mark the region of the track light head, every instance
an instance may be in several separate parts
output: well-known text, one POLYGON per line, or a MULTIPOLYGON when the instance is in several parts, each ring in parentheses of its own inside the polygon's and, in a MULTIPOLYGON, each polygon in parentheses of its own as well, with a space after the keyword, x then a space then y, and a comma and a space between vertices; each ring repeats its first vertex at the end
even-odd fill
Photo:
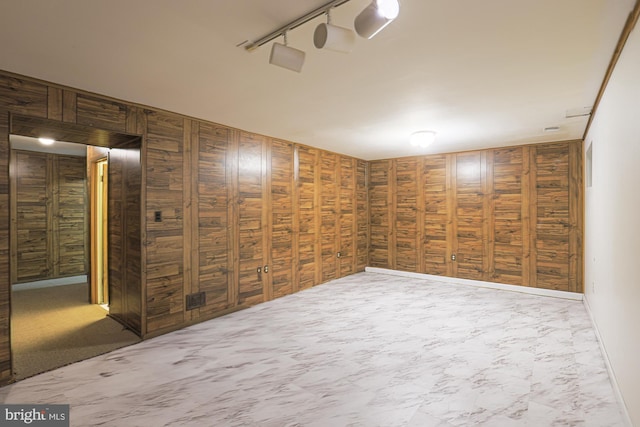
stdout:
POLYGON ((286 44, 276 43, 273 44, 270 56, 269 63, 284 68, 300 73, 305 60, 305 52, 288 46, 286 44))
POLYGON ((374 0, 354 19, 354 24, 357 34, 364 38, 371 39, 398 16, 399 12, 399 5, 398 0, 374 0))
POLYGON ((321 23, 316 28, 314 34, 314 44, 317 49, 326 49, 338 52, 347 53, 352 52, 356 39, 355 34, 352 30, 345 28, 332 25, 329 23, 321 23))

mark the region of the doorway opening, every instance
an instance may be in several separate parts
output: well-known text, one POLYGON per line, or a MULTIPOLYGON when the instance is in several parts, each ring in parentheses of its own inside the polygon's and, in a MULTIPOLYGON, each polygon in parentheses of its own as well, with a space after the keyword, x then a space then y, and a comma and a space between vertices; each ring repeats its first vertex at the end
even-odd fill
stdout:
POLYGON ((133 289, 142 291, 139 273, 128 262, 140 263, 139 241, 134 238, 141 228, 140 201, 140 137, 31 117, 12 115, 10 140, 11 288, 11 349, 13 378, 18 380, 139 342, 141 330, 127 315, 129 308, 136 313, 136 306, 127 300, 130 295, 123 283, 137 285, 133 289), (53 134, 56 141, 52 147, 43 148, 35 136, 43 134, 53 134), (118 239, 127 232, 132 239, 118 239))

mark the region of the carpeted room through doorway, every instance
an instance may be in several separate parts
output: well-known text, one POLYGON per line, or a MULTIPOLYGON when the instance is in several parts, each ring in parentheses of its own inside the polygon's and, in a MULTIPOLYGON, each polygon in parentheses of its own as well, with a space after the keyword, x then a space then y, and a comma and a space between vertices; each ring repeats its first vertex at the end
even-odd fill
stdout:
POLYGON ((13 369, 17 381, 40 373, 99 355, 140 341, 139 337, 108 316, 108 312, 99 305, 88 303, 87 283, 80 283, 60 286, 15 290, 12 294, 12 327, 11 334, 13 369))

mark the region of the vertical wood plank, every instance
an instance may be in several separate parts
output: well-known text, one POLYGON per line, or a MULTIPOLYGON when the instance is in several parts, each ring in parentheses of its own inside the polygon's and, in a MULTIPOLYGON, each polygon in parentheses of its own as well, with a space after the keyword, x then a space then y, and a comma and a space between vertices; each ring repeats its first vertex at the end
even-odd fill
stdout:
POLYGON ((192 211, 192 218, 196 238, 192 244, 194 279, 196 283, 192 287, 193 291, 204 292, 206 296, 206 306, 198 309, 198 317, 209 317, 217 311, 228 308, 231 289, 230 277, 233 269, 230 248, 233 239, 231 230, 235 227, 233 215, 230 211, 229 192, 228 162, 230 141, 232 137, 232 130, 222 126, 208 124, 200 122, 192 126, 198 128, 198 135, 192 130, 193 165, 197 165, 197 176, 192 176, 194 200, 192 211))
MULTIPOLYGON (((183 154, 182 158, 183 186, 183 192, 182 207, 183 215, 182 230, 184 241, 192 244, 183 244, 183 265, 184 265, 182 277, 183 281, 183 293, 185 296, 191 293, 194 282, 194 274, 191 247, 193 243, 194 232, 193 227, 192 207, 193 205, 192 171, 196 169, 192 163, 192 121, 188 119, 184 119, 183 128, 183 154)), ((185 312, 185 318, 188 320, 194 320, 194 310, 185 312)), ((130 109, 127 115, 127 127, 131 126, 135 128, 136 124, 130 122, 130 109)))
POLYGON ((531 214, 530 210, 531 196, 531 146, 524 146, 522 149, 522 164, 523 166, 521 184, 521 212, 522 222, 521 226, 522 238, 522 286, 531 286, 531 260, 530 262, 532 248, 531 243, 531 214))
POLYGON ((293 187, 292 201, 293 209, 292 220, 293 234, 292 241, 293 255, 292 259, 293 275, 292 292, 298 292, 300 289, 300 208, 300 193, 301 189, 300 174, 300 160, 299 145, 294 143, 293 148, 293 170, 292 181, 293 187))
POLYGON ((457 266, 457 262, 451 259, 452 255, 457 255, 458 250, 457 227, 457 163, 455 154, 450 154, 446 156, 447 169, 446 176, 447 212, 447 256, 446 260, 447 266, 447 270, 446 275, 452 277, 457 277, 458 270, 457 266))
POLYGON ((417 254, 417 263, 416 268, 419 273, 426 273, 425 244, 425 188, 424 161, 424 157, 417 158, 416 167, 416 212, 416 240, 415 242, 417 254))
POLYGON ((271 212, 269 225, 271 235, 267 242, 269 254, 269 262, 272 298, 276 298, 293 293, 294 278, 297 268, 297 240, 295 239, 294 212, 298 210, 294 202, 295 187, 294 180, 294 148, 292 143, 272 139, 270 144, 269 165, 269 175, 266 182, 270 187, 269 204, 271 212))
POLYGON ((406 271, 416 271, 420 262, 418 256, 418 222, 418 208, 417 203, 419 190, 419 162, 417 158, 394 159, 395 169, 395 186, 393 199, 395 203, 395 246, 393 250, 395 255, 396 269, 406 271))
POLYGON ((240 305, 250 306, 264 301, 264 282, 268 273, 263 271, 265 255, 263 251, 265 235, 267 228, 264 222, 264 199, 265 189, 264 152, 265 136, 244 132, 240 132, 238 156, 238 219, 239 239, 238 243, 239 253, 239 283, 238 301, 240 305))
POLYGON ((582 238, 584 207, 583 196, 583 170, 582 141, 574 141, 569 143, 569 175, 570 179, 569 186, 569 291, 583 293, 583 251, 582 238))
POLYGON ((139 210, 140 242, 140 313, 140 329, 141 337, 148 333, 147 318, 147 304, 148 300, 147 289, 147 217, 146 213, 147 209, 147 131, 147 116, 142 109, 138 109, 137 133, 141 135, 140 158, 139 168, 140 180, 140 199, 139 210))
MULTIPOLYGON (((17 225, 18 221, 17 206, 17 158, 15 150, 11 150, 9 154, 9 167, 11 179, 9 180, 10 220, 9 240, 10 244, 10 285, 18 282, 18 242, 17 225)), ((0 133, 0 139, 2 136, 0 133)))
MULTIPOLYGON (((200 128, 199 121, 191 120, 191 132, 189 137, 190 143, 190 163, 189 176, 185 177, 185 183, 190 180, 190 206, 191 240, 186 240, 185 248, 189 248, 189 253, 191 264, 191 281, 190 292, 195 293, 200 291, 200 283, 199 279, 200 267, 200 262, 199 203, 199 170, 200 148, 200 128)), ((193 310, 194 314, 192 317, 200 317, 202 309, 193 310)), ((185 159, 189 154, 185 152, 185 159)))
POLYGON ((369 180, 370 174, 370 168, 369 163, 363 160, 356 160, 356 209, 356 228, 357 232, 356 261, 356 271, 363 271, 370 263, 369 250, 370 252, 371 223, 369 190, 370 184, 369 180))
POLYGON ((57 88, 53 87, 48 87, 47 116, 48 119, 58 120, 62 120, 63 114, 63 93, 62 89, 57 88))
POLYGON ((55 178, 56 165, 54 165, 54 158, 50 155, 46 155, 46 170, 47 182, 51 184, 46 186, 46 204, 47 250, 49 255, 47 258, 47 277, 56 277, 57 273, 59 254, 55 246, 56 240, 58 236, 58 228, 54 216, 54 212, 57 212, 57 198, 59 193, 57 180, 55 178))
POLYGON ((450 266, 451 244, 453 236, 451 234, 451 225, 449 221, 449 204, 450 191, 447 186, 449 181, 448 155, 438 155, 426 156, 423 160, 423 183, 421 189, 424 200, 424 239, 423 244, 424 262, 424 272, 428 274, 441 275, 448 275, 447 270, 450 266))
POLYGON ((262 197, 263 201, 262 216, 261 220, 263 225, 264 235, 262 240, 263 266, 267 266, 268 271, 263 276, 263 289, 264 301, 269 301, 273 299, 273 283, 272 278, 274 273, 271 252, 271 244, 273 236, 272 229, 273 211, 271 203, 271 194, 272 190, 271 186, 272 166, 272 147, 270 141, 268 140, 262 144, 262 197))
POLYGON ((314 215, 315 219, 314 228, 314 233, 315 237, 314 244, 314 251, 315 257, 314 264, 315 266, 313 286, 322 283, 322 240, 321 236, 322 226, 322 193, 321 189, 322 169, 322 162, 320 150, 313 149, 315 154, 314 165, 314 215))
POLYGON ((336 173, 339 162, 339 158, 336 154, 324 151, 320 151, 320 174, 318 182, 317 180, 320 208, 320 230, 319 237, 320 241, 322 275, 319 284, 337 278, 339 274, 338 261, 336 257, 339 242, 338 238, 339 232, 337 217, 339 206, 339 178, 336 173))
POLYGON ((529 211, 529 265, 529 286, 538 287, 537 278, 537 192, 537 166, 536 164, 537 150, 536 146, 530 146, 529 183, 529 201, 528 205, 529 211))
POLYGON ((239 233, 238 224, 239 220, 238 207, 238 164, 239 160, 238 156, 239 142, 240 135, 238 131, 234 130, 231 135, 226 165, 228 204, 228 217, 230 222, 229 233, 229 251, 231 255, 231 271, 229 275, 229 281, 228 304, 235 307, 238 303, 238 295, 239 291, 238 287, 239 279, 239 233))
POLYGON ((569 248, 570 222, 570 150, 569 143, 561 143, 544 144, 536 146, 536 204, 537 208, 536 227, 536 250, 537 286, 548 289, 569 291, 569 276, 570 252, 569 248))
POLYGON ((483 280, 488 281, 493 281, 495 270, 494 252, 495 246, 495 209, 494 186, 494 150, 487 150, 482 152, 481 168, 481 172, 483 199, 483 215, 482 219, 483 227, 482 237, 483 241, 483 280))
POLYGON ((388 163, 388 181, 387 200, 389 224, 388 233, 388 264, 390 269, 397 269, 396 254, 397 241, 396 237, 397 233, 397 207, 396 190, 397 186, 396 181, 396 161, 391 159, 388 163))
POLYGON ((76 123, 77 119, 77 95, 75 92, 68 90, 63 90, 63 103, 62 120, 67 123, 76 123))
MULTIPOLYGON (((7 384, 12 379, 12 367, 10 339, 10 320, 11 278, 12 270, 10 264, 10 248, 9 244, 10 238, 10 188, 9 160, 10 154, 8 112, 0 99, 0 384, 7 384)), ((4 82, 0 76, 0 93, 4 82)))
POLYGON ((318 213, 319 184, 317 178, 319 172, 318 159, 319 155, 317 150, 308 147, 298 146, 297 150, 298 176, 296 190, 297 194, 298 236, 298 279, 299 289, 306 289, 316 284, 316 276, 318 268, 317 263, 321 263, 321 255, 318 247, 320 240, 317 231, 320 226, 320 219, 318 213))
POLYGON ((389 255, 390 245, 389 240, 391 223, 389 215, 391 210, 389 203, 389 180, 390 160, 382 160, 369 163, 368 195, 369 223, 367 228, 369 233, 368 244, 369 248, 368 255, 370 267, 391 268, 389 261, 389 255))
POLYGON ((339 268, 338 272, 341 278, 354 273, 357 271, 358 259, 358 237, 357 218, 359 206, 358 207, 359 200, 357 188, 357 164, 356 159, 341 155, 339 171, 340 176, 338 216, 339 220, 339 227, 338 227, 340 243, 337 247, 342 256, 338 260, 339 268))

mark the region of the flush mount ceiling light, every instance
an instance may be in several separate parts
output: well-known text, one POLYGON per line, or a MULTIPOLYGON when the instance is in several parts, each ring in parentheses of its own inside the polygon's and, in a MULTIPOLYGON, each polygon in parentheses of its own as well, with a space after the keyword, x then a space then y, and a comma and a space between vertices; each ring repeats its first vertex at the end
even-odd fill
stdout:
POLYGON ((432 144, 435 140, 436 132, 432 131, 418 131, 410 134, 410 145, 418 147, 425 148, 432 144))
POLYGON ((304 63, 305 57, 305 52, 288 46, 287 39, 287 32, 283 33, 285 44, 277 43, 273 44, 270 56, 269 63, 275 65, 297 72, 300 72, 304 63))
POLYGON ((314 32, 314 44, 317 49, 326 49, 338 52, 347 53, 351 52, 355 44, 355 33, 349 29, 337 26, 331 24, 330 10, 327 10, 327 23, 322 23, 317 26, 314 32))
POLYGON ((363 38, 371 39, 397 17, 399 13, 399 5, 398 0, 373 0, 355 19, 354 24, 356 32, 363 38))
POLYGON ((44 145, 50 145, 54 144, 55 140, 50 138, 43 137, 39 137, 41 138, 38 138, 39 142, 44 145))

